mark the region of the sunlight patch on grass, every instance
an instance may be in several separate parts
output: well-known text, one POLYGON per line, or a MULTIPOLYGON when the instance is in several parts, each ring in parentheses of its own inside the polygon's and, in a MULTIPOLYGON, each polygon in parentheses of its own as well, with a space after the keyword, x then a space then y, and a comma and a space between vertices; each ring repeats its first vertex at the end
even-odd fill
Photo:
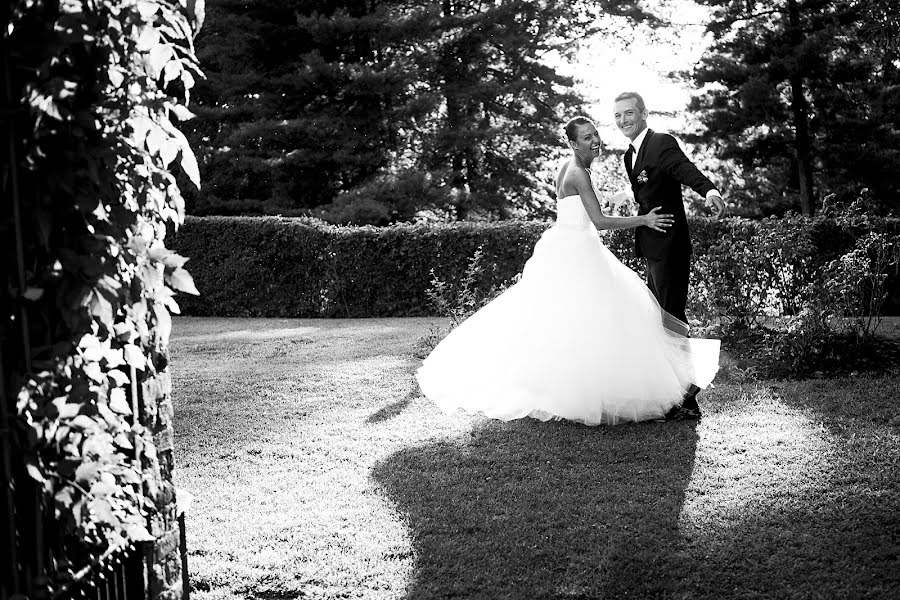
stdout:
POLYGON ((316 333, 318 328, 312 327, 301 327, 299 328, 269 329, 253 330, 247 329, 228 331, 210 334, 202 334, 180 337, 184 343, 216 342, 234 340, 239 340, 243 343, 251 344, 257 342, 278 339, 307 337, 316 333))
POLYGON ((774 502, 780 502, 791 496, 801 497, 812 489, 820 486, 829 469, 828 459, 833 450, 828 433, 802 410, 787 406, 771 388, 761 385, 750 391, 722 386, 719 402, 709 407, 697 429, 698 438, 695 461, 679 520, 679 526, 685 529, 704 527, 726 528, 730 523, 742 521, 748 512, 764 510, 774 502))
POLYGON ((602 428, 527 419, 505 423, 463 414, 445 415, 419 393, 413 374, 419 363, 410 353, 433 319, 331 320, 179 319, 172 342, 173 395, 176 405, 176 484, 196 496, 186 523, 193 600, 373 599, 504 598, 667 598, 728 599, 788 597, 847 597, 892 598, 900 588, 897 554, 900 465, 900 410, 896 401, 897 377, 756 383, 736 378, 701 394, 702 422, 644 423, 602 428), (293 333, 249 340, 223 334, 229 331, 279 331, 293 333))

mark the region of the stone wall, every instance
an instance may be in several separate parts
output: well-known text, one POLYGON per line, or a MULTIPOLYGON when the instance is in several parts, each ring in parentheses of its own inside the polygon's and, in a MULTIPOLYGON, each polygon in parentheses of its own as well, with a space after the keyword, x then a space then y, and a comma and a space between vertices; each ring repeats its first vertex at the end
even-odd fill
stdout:
POLYGON ((149 516, 149 530, 155 540, 147 549, 146 558, 147 596, 155 600, 176 600, 182 598, 184 587, 189 578, 182 568, 181 527, 176 490, 173 482, 174 454, 173 406, 171 394, 171 379, 167 367, 163 367, 159 372, 144 379, 140 386, 140 422, 151 432, 155 445, 155 455, 146 454, 142 456, 147 497, 152 499, 155 511, 149 516))

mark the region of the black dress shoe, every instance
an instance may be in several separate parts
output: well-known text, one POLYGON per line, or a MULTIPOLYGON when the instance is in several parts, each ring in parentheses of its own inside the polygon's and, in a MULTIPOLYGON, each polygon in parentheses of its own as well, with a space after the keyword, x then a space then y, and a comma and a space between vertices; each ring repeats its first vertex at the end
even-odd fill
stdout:
POLYGON ((695 385, 692 384, 684 396, 681 406, 686 409, 696 411, 699 417, 699 407, 697 401, 697 396, 701 389, 695 385))
POLYGON ((698 420, 702 417, 698 408, 686 408, 683 406, 675 406, 666 414, 665 419, 667 421, 679 421, 698 420))

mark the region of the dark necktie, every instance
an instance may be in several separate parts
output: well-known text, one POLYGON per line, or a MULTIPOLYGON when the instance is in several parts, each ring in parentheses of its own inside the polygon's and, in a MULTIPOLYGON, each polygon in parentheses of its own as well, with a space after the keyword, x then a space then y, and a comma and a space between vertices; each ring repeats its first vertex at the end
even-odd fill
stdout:
POLYGON ((625 154, 625 162, 626 170, 629 176, 630 176, 633 170, 633 162, 635 151, 634 146, 629 144, 629 146, 625 154))

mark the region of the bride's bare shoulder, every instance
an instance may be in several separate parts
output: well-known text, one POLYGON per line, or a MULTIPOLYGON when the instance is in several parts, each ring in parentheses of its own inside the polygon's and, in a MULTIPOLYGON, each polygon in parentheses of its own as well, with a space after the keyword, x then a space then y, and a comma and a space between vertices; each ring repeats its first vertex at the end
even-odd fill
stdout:
POLYGON ((562 183, 565 178, 571 162, 571 159, 567 159, 560 167, 557 178, 557 188, 562 183))
POLYGON ((588 176, 584 169, 578 168, 571 158, 561 167, 557 180, 557 193, 559 197, 579 194, 578 188, 583 185, 585 181, 589 182, 588 176))

